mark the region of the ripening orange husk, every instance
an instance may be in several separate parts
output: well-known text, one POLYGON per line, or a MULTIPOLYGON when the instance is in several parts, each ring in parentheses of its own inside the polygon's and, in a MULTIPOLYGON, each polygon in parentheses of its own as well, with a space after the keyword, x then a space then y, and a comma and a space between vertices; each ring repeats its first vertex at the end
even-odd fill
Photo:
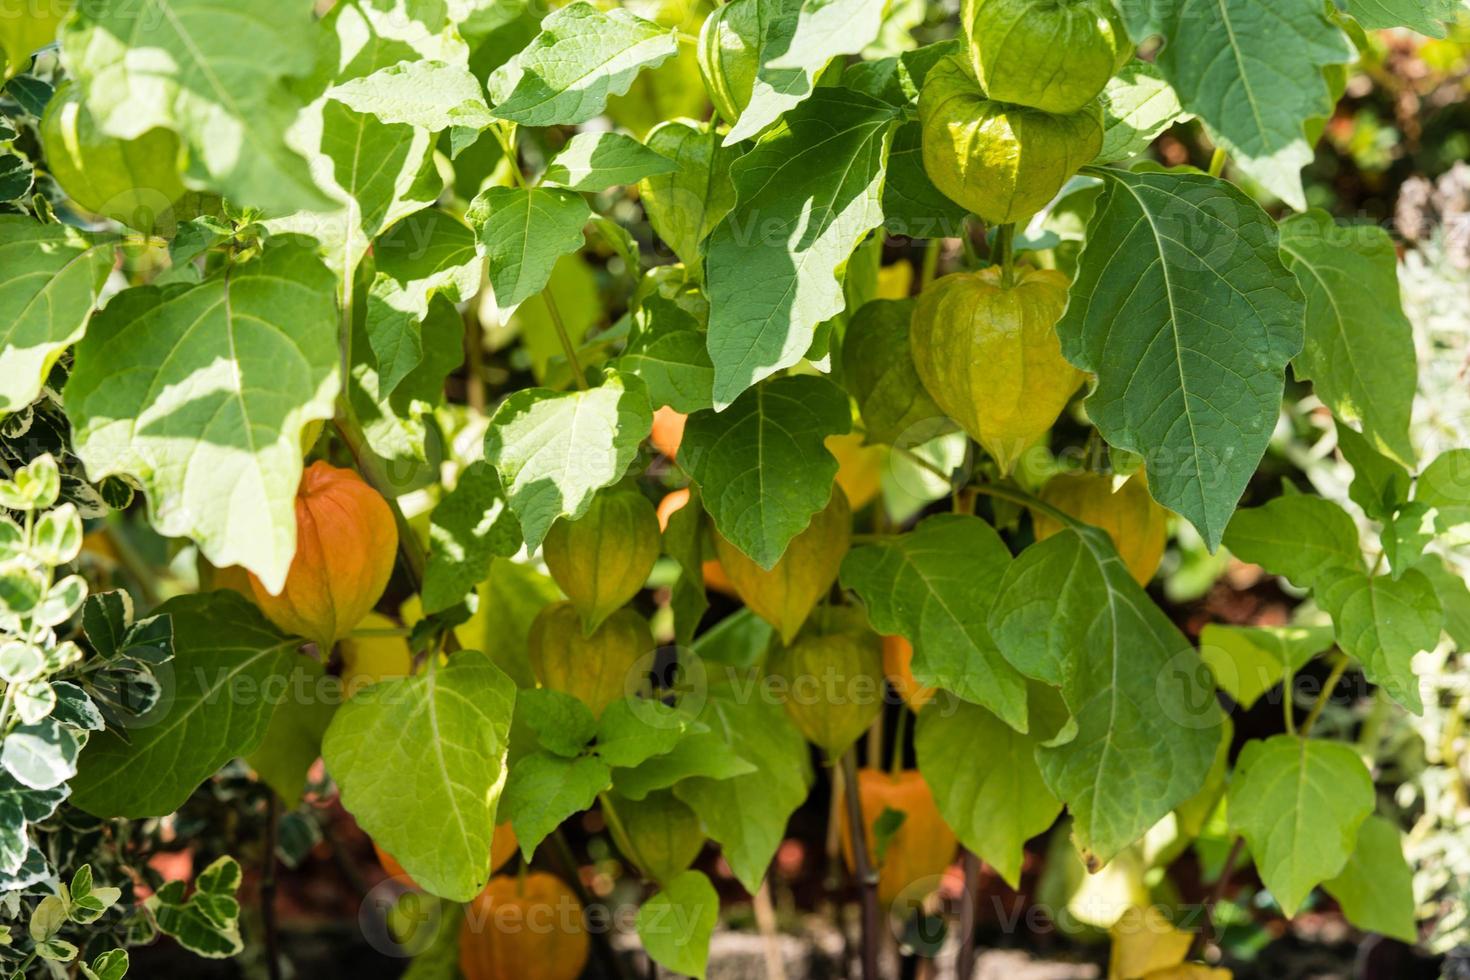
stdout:
MULTIPOLYGON (((507 863, 518 849, 518 842, 511 825, 508 821, 496 827, 492 836, 489 873, 493 874, 507 863)), ((381 866, 390 878, 398 879, 411 888, 417 889, 417 885, 397 860, 374 841, 373 848, 381 866)))
POLYGON ((650 441, 655 449, 671 460, 675 459, 681 442, 688 416, 666 405, 655 410, 653 425, 650 436, 650 441))
MULTIPOLYGON (((1130 574, 1141 585, 1147 584, 1158 569, 1167 541, 1168 530, 1167 511, 1154 501, 1148 490, 1144 474, 1140 471, 1114 490, 1112 477, 1105 474, 1081 472, 1059 474, 1046 483, 1039 498, 1069 515, 1107 532, 1130 574)), ((1061 523, 1040 511, 1033 514, 1036 539, 1040 541, 1063 530, 1061 523)))
POLYGON ((297 548, 280 595, 272 595, 252 573, 250 584, 256 603, 269 620, 284 631, 314 641, 323 651, 348 634, 373 608, 385 589, 393 568, 398 539, 393 514, 385 500, 353 471, 318 461, 311 464, 303 475, 295 502, 297 548))
MULTIPOLYGON (((886 808, 905 813, 905 819, 889 840, 879 872, 878 894, 880 903, 886 905, 892 902, 909 886, 928 878, 943 874, 952 862, 957 844, 956 836, 941 817, 929 786, 917 770, 906 770, 894 775, 882 770, 864 768, 858 772, 859 796, 865 824, 865 836, 870 862, 876 860, 876 842, 872 827, 886 808)), ((844 857, 850 869, 853 865, 853 853, 846 808, 838 808, 844 857)))
POLYGON ((572 890, 557 877, 543 872, 532 872, 523 876, 493 877, 483 892, 467 907, 460 932, 459 966, 465 980, 577 980, 587 963, 589 945, 581 905, 572 890))
POLYGON ((889 683, 908 705, 911 710, 917 713, 931 700, 936 692, 936 688, 920 686, 912 673, 911 665, 914 652, 910 642, 902 636, 883 636, 883 666, 885 675, 889 683))

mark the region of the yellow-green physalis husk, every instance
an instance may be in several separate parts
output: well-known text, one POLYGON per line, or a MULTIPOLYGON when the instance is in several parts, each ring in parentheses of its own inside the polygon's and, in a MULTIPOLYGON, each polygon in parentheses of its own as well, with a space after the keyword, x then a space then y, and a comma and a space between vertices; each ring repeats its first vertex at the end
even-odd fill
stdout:
POLYGON ((1101 93, 1111 77, 1132 57, 1135 49, 1113 0, 964 0, 962 15, 972 66, 981 86, 991 99, 1065 115, 1083 108, 1101 93))
POLYGON ((1074 113, 1059 115, 988 99, 962 59, 952 55, 938 62, 925 78, 919 101, 922 130, 922 157, 928 177, 943 194, 992 225, 1022 222, 1044 208, 1077 170, 1095 159, 1103 146, 1103 113, 1096 99, 1074 113))
POLYGON ((619 609, 605 620, 589 637, 583 635, 577 610, 568 601, 546 605, 533 622, 529 633, 528 654, 532 670, 540 686, 577 697, 599 718, 608 705, 641 688, 642 676, 636 672, 648 667, 655 646, 647 620, 631 609, 619 609))
POLYGON ((706 838, 697 815, 670 790, 654 790, 640 800, 634 800, 614 792, 608 792, 604 810, 613 840, 620 853, 634 864, 646 879, 663 884, 690 867, 704 846, 706 838))
POLYGON ((85 107, 74 83, 66 82, 55 92, 43 115, 39 129, 51 175, 74 203, 87 211, 107 217, 146 234, 171 233, 176 222, 172 207, 186 192, 180 176, 181 147, 177 136, 168 129, 152 129, 133 140, 121 140, 103 133, 85 107))
POLYGON ((722 118, 733 126, 749 103, 760 64, 760 44, 764 35, 763 12, 775 4, 764 4, 759 0, 735 0, 717 8, 705 20, 698 39, 697 52, 699 68, 712 104, 722 118))
POLYGON ((817 603, 831 588, 850 545, 851 515, 849 503, 841 488, 835 484, 827 507, 815 515, 806 529, 792 539, 785 553, 769 571, 734 546, 716 531, 714 535, 718 560, 735 591, 751 610, 774 627, 784 643, 791 643, 817 603))
POLYGON ((587 512, 575 521, 559 519, 549 528, 543 543, 543 555, 550 574, 581 615, 584 634, 589 634, 611 614, 634 597, 644 586, 661 550, 661 536, 655 508, 641 493, 629 490, 610 490, 597 494, 587 512))
POLYGON ((910 326, 910 344, 916 370, 935 402, 995 459, 1004 473, 1009 473, 1024 451, 1049 430, 1085 375, 1064 359, 1055 329, 1067 303, 1068 279, 1054 270, 1017 269, 1014 285, 1002 285, 1002 269, 993 266, 977 272, 950 274, 932 283, 919 297, 910 326))
POLYGON ((788 713, 802 734, 834 759, 848 749, 881 713, 884 696, 881 641, 872 631, 844 630, 828 633, 806 632, 793 644, 774 651, 767 665, 771 677, 780 681, 779 691, 788 713))

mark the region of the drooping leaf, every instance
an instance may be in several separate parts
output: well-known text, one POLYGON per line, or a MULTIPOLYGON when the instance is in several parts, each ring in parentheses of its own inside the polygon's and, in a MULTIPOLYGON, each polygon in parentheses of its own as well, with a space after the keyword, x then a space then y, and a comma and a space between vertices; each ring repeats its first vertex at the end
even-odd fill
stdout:
POLYGON ((708 726, 695 720, 686 713, 654 699, 625 697, 609 705, 598 722, 596 752, 609 766, 625 768, 638 766, 649 759, 671 752, 687 734, 703 734, 709 731, 708 726))
POLYGON ((516 761, 505 787, 502 816, 511 822, 523 856, 529 860, 540 843, 566 819, 591 807, 597 796, 611 785, 611 771, 605 763, 592 756, 567 758, 544 752, 535 752, 516 761))
POLYGON ((62 224, 42 224, 21 215, 0 215, 0 316, 0 415, 19 410, 35 400, 51 366, 64 350, 83 335, 99 296, 100 290, 112 267, 113 244, 62 224))
POLYGON ((488 259, 488 279, 499 307, 509 309, 545 288, 559 257, 580 249, 585 241, 582 229, 592 214, 581 194, 556 188, 489 187, 478 195, 466 211, 466 220, 476 228, 482 254, 488 259))
POLYGON ((514 392, 496 411, 486 435, 485 457, 497 470, 511 509, 519 520, 524 541, 531 548, 538 548, 548 528, 559 516, 574 520, 584 514, 596 491, 621 479, 652 427, 652 411, 644 385, 634 376, 610 373, 600 385, 587 391, 558 393, 536 388, 514 392))
POLYGON ((1412 945, 1418 940, 1413 887, 1413 872, 1405 858, 1399 829, 1383 817, 1370 814, 1359 829, 1356 845, 1347 864, 1337 876, 1323 883, 1323 887, 1337 900, 1349 922, 1361 930, 1382 934, 1412 945))
POLYGON ((701 979, 705 977, 711 937, 719 918, 719 896, 705 875, 697 870, 686 870, 673 877, 639 908, 636 918, 637 932, 650 958, 672 972, 701 979))
POLYGON ((1100 97, 1104 115, 1104 131, 1103 146, 1097 158, 1099 162, 1123 161, 1143 152, 1164 129, 1191 118, 1180 105, 1179 97, 1154 64, 1135 58, 1126 64, 1108 84, 1100 97))
POLYGON ((701 488, 703 502, 721 535, 766 569, 774 566, 790 542, 830 500, 838 463, 823 443, 829 435, 847 433, 852 422, 846 396, 831 382, 816 376, 791 376, 764 382, 745 392, 725 411, 704 410, 688 418, 679 453, 679 462, 701 488))
POLYGON ((842 562, 841 583, 862 598, 874 630, 886 635, 903 635, 913 646, 912 673, 920 685, 941 687, 986 708, 1019 732, 1028 730, 1026 680, 1001 653, 986 624, 991 601, 1012 557, 994 529, 980 518, 962 515, 937 515, 925 520, 912 531, 852 550, 842 562))
POLYGON ((279 589, 296 546, 294 500, 301 473, 301 430, 313 420, 331 418, 338 385, 337 315, 332 274, 304 247, 287 244, 267 249, 260 258, 222 270, 198 285, 171 288, 137 287, 116 295, 94 320, 76 353, 76 364, 66 389, 67 410, 74 427, 77 452, 94 480, 117 473, 137 477, 148 496, 152 523, 165 536, 190 536, 215 566, 241 565, 257 574, 268 588, 279 589))
POLYGON ((1445 617, 1432 583, 1421 571, 1410 568, 1398 579, 1387 576, 1370 576, 1357 569, 1335 569, 1318 578, 1314 591, 1319 605, 1333 617, 1338 645, 1361 663, 1368 680, 1383 687, 1391 697, 1418 715, 1423 711, 1419 681, 1412 668, 1413 656, 1438 644, 1445 617))
POLYGON ((1155 61, 1178 95, 1183 108, 1203 119, 1236 164, 1297 210, 1306 209, 1299 171, 1313 157, 1303 124, 1310 118, 1329 116, 1335 101, 1322 73, 1326 67, 1349 62, 1354 54, 1346 35, 1327 18, 1323 5, 1310 0, 1290 0, 1266 5, 1252 0, 1125 0, 1123 6, 1131 35, 1139 41, 1157 32, 1166 40, 1155 61))
POLYGON ((729 176, 730 165, 739 155, 735 149, 722 147, 718 131, 710 124, 695 124, 681 119, 660 123, 647 136, 648 147, 675 163, 672 171, 645 178, 639 185, 640 196, 652 227, 694 276, 703 276, 703 243, 736 204, 736 189, 729 176))
POLYGON ((316 31, 310 6, 298 3, 267 8, 242 0, 141 0, 136 4, 84 3, 61 32, 63 55, 83 92, 87 106, 102 131, 121 139, 134 139, 157 127, 176 131, 188 151, 189 175, 235 202, 279 214, 302 208, 321 209, 331 202, 315 184, 305 160, 287 143, 286 132, 302 107, 286 80, 311 74, 317 63, 316 31))
POLYGON ((481 130, 494 123, 479 82, 467 67, 434 60, 406 60, 334 86, 332 97, 354 110, 373 115, 383 123, 413 125, 435 133, 455 126, 481 130))
POLYGON ((1111 445, 1146 456, 1153 497, 1194 524, 1212 551, 1218 545, 1226 523, 1265 450, 1280 411, 1285 365, 1302 347, 1303 300, 1297 285, 1280 260, 1275 225, 1260 207, 1227 182, 1187 172, 1127 172, 1103 169, 1104 189, 1089 224, 1067 310, 1057 328, 1065 355, 1075 366, 1098 374, 1098 385, 1086 403, 1091 418, 1111 445))
POLYGON ((753 894, 757 889, 782 839, 790 816, 806 797, 810 776, 806 744, 781 705, 731 686, 711 687, 710 696, 698 717, 757 770, 728 779, 690 778, 675 785, 674 793, 700 816, 710 836, 722 845, 722 853, 737 878, 753 894))
POLYGON ((989 630, 1004 655, 1022 674, 1059 689, 1072 718, 1063 734, 1037 750, 1037 761, 1049 789, 1070 808, 1074 818, 1074 838, 1091 868, 1100 867, 1201 786, 1217 748, 1220 711, 1192 647, 1129 574, 1104 531, 1087 526, 1069 528, 1026 549, 1008 568, 990 612, 989 630))
POLYGON ((1224 544, 1241 560, 1260 565, 1269 572, 1284 576, 1300 588, 1310 588, 1325 573, 1336 568, 1362 568, 1362 557, 1357 527, 1350 515, 1338 505, 1324 498, 1303 494, 1276 497, 1261 507, 1243 509, 1235 513, 1226 529, 1224 544))
POLYGON ((1334 630, 1329 626, 1271 626, 1251 627, 1216 624, 1205 625, 1200 635, 1200 653, 1205 664, 1209 666, 1217 684, 1245 709, 1249 710, 1263 694, 1280 684, 1288 672, 1295 673, 1314 657, 1330 648, 1334 641, 1334 630))
POLYGON ((708 731, 684 735, 669 751, 650 757, 635 767, 614 769, 614 785, 619 795, 632 800, 642 801, 652 794, 697 778, 722 781, 757 772, 756 767, 745 759, 718 733, 708 731))
POLYGON ((298 657, 287 679, 286 695, 277 706, 258 748, 246 756, 246 761, 262 780, 280 797, 288 812, 300 802, 309 769, 321 755, 322 739, 343 696, 338 678, 326 674, 320 661, 298 657))
POLYGON ((510 558, 519 550, 522 542, 519 524, 508 505, 496 469, 484 460, 478 460, 464 469, 454 488, 432 511, 430 534, 431 549, 424 577, 422 596, 425 612, 431 614, 448 608, 461 600, 490 574, 492 560, 496 557, 510 558))
POLYGON ((677 163, 625 134, 610 132, 585 132, 575 134, 548 164, 542 179, 545 183, 585 192, 601 191, 617 185, 631 185, 653 175, 669 174, 675 170, 677 163))
POLYGON ((782 124, 730 167, 738 203, 707 244, 706 278, 711 309, 707 344, 716 370, 715 405, 723 410, 751 385, 800 359, 812 344, 817 325, 843 311, 845 301, 838 272, 860 240, 883 221, 879 200, 883 184, 886 154, 897 117, 895 108, 856 92, 822 88, 784 118, 782 124))
POLYGON ((92 734, 82 755, 77 776, 72 783, 74 805, 103 817, 165 816, 180 807, 193 791, 232 758, 252 752, 265 735, 278 705, 269 695, 274 688, 278 700, 283 694, 280 683, 290 676, 300 639, 283 636, 241 595, 231 590, 179 596, 158 608, 173 621, 174 659, 154 670, 171 675, 154 707, 128 722, 125 738, 111 730, 92 734))
POLYGON ((1240 755, 1229 793, 1229 829, 1244 836, 1263 881, 1288 917, 1294 915, 1314 886, 1342 872, 1356 846, 1360 826, 1374 807, 1373 780, 1353 747, 1339 743, 1282 735, 1248 744, 1240 755))
POLYGON ((541 33, 524 49, 491 74, 487 84, 496 117, 530 126, 575 125, 602 114, 609 96, 625 94, 640 71, 657 66, 678 52, 676 33, 619 8, 604 11, 587 2, 576 2, 552 12, 541 24, 541 33))
POLYGON ((324 738, 322 752, 328 770, 340 787, 342 803, 369 835, 396 858, 420 888, 451 900, 468 901, 482 889, 489 877, 490 844, 506 772, 506 755, 515 697, 515 684, 479 651, 460 651, 442 667, 434 665, 414 676, 387 680, 365 688, 340 707, 324 738))
POLYGON ((1025 735, 980 706, 957 702, 920 712, 914 732, 918 766, 931 789, 940 812, 963 844, 994 868, 1014 889, 1019 882, 1025 842, 1052 826, 1063 807, 1046 786, 1036 762, 1037 736, 1025 735))
POLYGON ((1391 516, 1398 507, 1410 497, 1411 476, 1403 466, 1379 452, 1356 430, 1339 422, 1336 426, 1339 450, 1353 470, 1353 480, 1349 487, 1349 497, 1360 506, 1369 517, 1381 520, 1391 516))
POLYGON ((1282 251, 1306 298, 1305 345, 1293 362, 1296 377, 1314 382, 1314 390, 1340 421, 1357 424, 1374 449, 1410 467, 1416 458, 1408 433, 1417 379, 1417 366, 1412 327, 1400 304, 1396 246, 1386 231, 1373 225, 1338 226, 1327 212, 1315 210, 1286 219, 1280 226, 1282 251))

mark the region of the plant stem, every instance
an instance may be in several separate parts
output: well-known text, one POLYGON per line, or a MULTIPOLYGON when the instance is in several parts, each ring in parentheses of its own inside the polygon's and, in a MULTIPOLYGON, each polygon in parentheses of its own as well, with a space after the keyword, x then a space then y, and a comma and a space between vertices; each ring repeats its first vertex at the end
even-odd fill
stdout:
POLYGON ((767 875, 753 897, 753 909, 758 929, 763 941, 764 956, 769 980, 786 980, 783 957, 780 945, 776 916, 770 893, 770 876, 767 875))
POLYGON ((963 900, 968 909, 961 908, 961 920, 969 923, 957 954, 956 967, 957 977, 967 980, 973 976, 976 953, 976 935, 974 911, 978 903, 978 889, 981 864, 980 858, 966 847, 962 851, 962 873, 963 900))
POLYGON ((1307 717, 1300 728, 1300 734, 1304 737, 1309 736, 1330 698, 1333 691, 1341 679, 1349 664, 1349 660, 1346 656, 1339 653, 1326 681, 1307 717))
POLYGON ((486 415, 487 403, 483 370, 483 329, 477 316, 472 310, 466 312, 463 318, 465 329, 464 343, 466 356, 466 401, 472 411, 478 415, 486 415))
POLYGON ((1002 286, 1009 288, 1014 285, 1014 244, 1015 224, 1004 224, 997 228, 995 245, 1001 271, 1001 280, 1002 286))
MULTIPOLYGON (((593 898, 587 891, 578 872, 578 865, 562 831, 559 827, 550 837, 554 857, 568 885, 572 887, 585 911, 593 902, 593 898)), ((607 973, 619 980, 632 980, 629 973, 611 945, 605 929, 591 930, 593 943, 607 973)))
POLYGON ((267 824, 265 834, 265 854, 262 861, 264 867, 260 889, 260 900, 268 974, 271 980, 281 980, 282 974, 281 970, 278 928, 275 911, 275 902, 277 885, 276 870, 277 823, 278 819, 278 799, 274 791, 267 788, 267 824))
POLYGON ((355 418, 340 412, 333 420, 334 426, 353 459, 356 469, 366 482, 384 498, 393 514, 398 533, 399 551, 416 593, 421 591, 426 561, 426 556, 414 530, 409 524, 398 503, 396 489, 373 459, 364 451, 365 439, 355 418))
POLYGON ((992 484, 978 484, 970 488, 976 493, 1010 501, 1024 507, 1042 512, 1069 527, 1079 527, 1084 526, 1071 516, 1034 496, 1019 489, 992 484))
POLYGON ((1226 160, 1226 151, 1221 147, 1216 147, 1213 152, 1208 170, 1208 174, 1213 177, 1221 177, 1226 160))
POLYGON ((860 889, 862 907, 861 944, 862 980, 878 980, 878 941, 880 925, 877 891, 878 875, 870 864, 859 790, 855 748, 850 748, 842 757, 844 788, 856 879, 860 889))
POLYGON ((952 482, 952 475, 943 471, 935 464, 904 446, 892 446, 892 450, 946 482, 952 482))
POLYGON ((935 279, 943 239, 931 238, 926 244, 922 260, 918 285, 918 292, 922 292, 935 279))
POLYGON ((1242 837, 1237 836, 1221 870, 1214 887, 1204 906, 1202 928, 1196 935, 1189 952, 1191 958, 1199 955, 1204 945, 1217 939, 1217 932, 1213 916, 1214 907, 1222 900, 1235 864, 1240 856, 1245 843, 1242 837))
POLYGON ((1294 683, 1294 672, 1288 666, 1283 681, 1283 719, 1287 734, 1293 735, 1297 733, 1295 722, 1294 683))
POLYGON ((889 769, 890 775, 896 777, 902 772, 904 755, 904 745, 909 711, 906 705, 900 705, 893 742, 890 748, 889 763, 889 769))

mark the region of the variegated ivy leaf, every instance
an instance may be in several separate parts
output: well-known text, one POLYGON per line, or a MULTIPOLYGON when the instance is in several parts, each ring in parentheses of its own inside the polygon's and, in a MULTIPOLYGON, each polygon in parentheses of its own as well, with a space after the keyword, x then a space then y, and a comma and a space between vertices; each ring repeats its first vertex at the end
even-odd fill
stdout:
POLYGON ((123 473, 139 480, 148 496, 150 520, 163 535, 191 537, 215 566, 244 565, 272 589, 280 589, 295 548, 295 496, 301 473, 301 431, 312 421, 331 417, 339 384, 335 279, 309 249, 286 242, 245 263, 222 269, 198 285, 168 288, 138 287, 119 293, 95 319, 80 346, 65 395, 78 453, 93 479, 123 473))
POLYGON ((240 908, 236 895, 242 878, 240 866, 232 857, 223 856, 202 871, 194 881, 192 894, 187 894, 189 883, 183 880, 166 881, 145 903, 160 931, 172 937, 184 948, 198 956, 211 959, 222 959, 235 956, 244 949, 238 921, 240 908))

